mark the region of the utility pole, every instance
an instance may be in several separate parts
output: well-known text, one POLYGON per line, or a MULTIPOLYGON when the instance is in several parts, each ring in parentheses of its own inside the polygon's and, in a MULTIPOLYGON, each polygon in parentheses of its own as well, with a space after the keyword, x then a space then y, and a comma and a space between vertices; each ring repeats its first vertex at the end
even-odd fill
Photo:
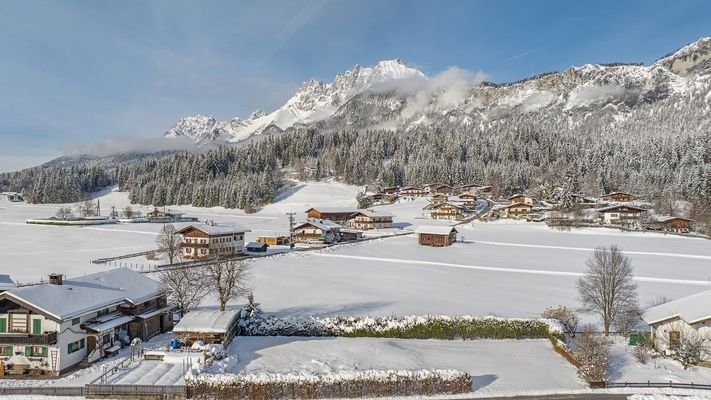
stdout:
POLYGON ((290 248, 293 249, 294 247, 294 226, 295 228, 294 216, 297 215, 293 212, 290 212, 285 215, 288 215, 289 219, 289 223, 290 241, 290 248))

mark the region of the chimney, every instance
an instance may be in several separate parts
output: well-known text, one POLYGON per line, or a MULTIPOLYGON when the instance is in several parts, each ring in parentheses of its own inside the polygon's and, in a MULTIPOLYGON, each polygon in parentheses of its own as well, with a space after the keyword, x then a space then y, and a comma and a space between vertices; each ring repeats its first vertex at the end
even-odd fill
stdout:
POLYGON ((63 275, 61 274, 53 273, 49 275, 49 283, 55 285, 62 285, 63 283, 63 275))

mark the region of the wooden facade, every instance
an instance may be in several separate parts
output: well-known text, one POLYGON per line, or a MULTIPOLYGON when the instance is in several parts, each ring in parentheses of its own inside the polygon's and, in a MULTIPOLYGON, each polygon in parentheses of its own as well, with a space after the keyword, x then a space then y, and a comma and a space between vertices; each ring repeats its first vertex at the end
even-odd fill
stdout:
POLYGON ((446 220, 453 220, 457 221, 465 219, 465 207, 460 205, 448 202, 433 204, 426 207, 430 212, 431 219, 446 220))
POLYGON ((180 256, 185 259, 197 259, 215 256, 226 256, 238 254, 243 251, 245 230, 235 229, 228 227, 209 225, 196 224, 190 225, 176 232, 177 235, 181 235, 183 239, 180 245, 181 249, 180 256))
POLYGON ((508 198, 509 204, 513 204, 512 205, 521 203, 533 206, 534 201, 532 197, 521 194, 517 194, 508 198))
POLYGON ((265 243, 271 246, 280 245, 289 245, 290 241, 290 237, 288 236, 259 236, 256 241, 261 243, 265 243))
POLYGON ((307 218, 311 219, 324 220, 328 220, 333 221, 338 223, 342 223, 349 220, 358 210, 342 209, 323 209, 311 208, 306 211, 307 218))
POLYGON ((524 218, 530 214, 533 208, 531 205, 524 203, 515 203, 501 208, 497 210, 498 216, 502 218, 524 218))
POLYGON ((623 192, 611 192, 613 193, 604 194, 598 198, 603 201, 626 202, 630 202, 634 200, 634 196, 631 194, 623 192))
POLYGON ((426 227, 422 227, 418 232, 418 245, 437 247, 444 247, 449 246, 456 242, 457 230, 453 227, 436 227, 430 228, 426 227))

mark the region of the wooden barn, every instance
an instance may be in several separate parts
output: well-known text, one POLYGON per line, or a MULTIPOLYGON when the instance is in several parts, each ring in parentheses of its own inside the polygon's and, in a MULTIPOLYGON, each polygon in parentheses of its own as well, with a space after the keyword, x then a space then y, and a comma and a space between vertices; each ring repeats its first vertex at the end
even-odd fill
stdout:
POLYGON ((267 243, 257 242, 249 242, 245 247, 246 251, 251 252, 267 252, 269 246, 267 243))
POLYGON ((456 240, 458 231, 452 226, 434 226, 424 225, 418 227, 415 231, 418 236, 418 243, 424 246, 443 247, 452 245, 456 240))
POLYGON ((191 346, 195 341, 201 341, 206 344, 221 344, 226 347, 237 333, 241 309, 239 308, 234 308, 223 311, 216 309, 199 309, 188 312, 183 317, 173 329, 179 340, 187 346, 191 346))
POLYGON ((665 232, 684 233, 688 233, 692 231, 692 226, 693 220, 687 218, 679 217, 661 217, 655 221, 650 224, 652 229, 660 230, 665 232))

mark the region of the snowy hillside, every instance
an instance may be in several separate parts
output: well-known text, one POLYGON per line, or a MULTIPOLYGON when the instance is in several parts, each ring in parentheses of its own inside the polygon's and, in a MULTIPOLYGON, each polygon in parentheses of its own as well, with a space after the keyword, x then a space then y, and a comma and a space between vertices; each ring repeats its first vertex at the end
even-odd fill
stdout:
POLYGON ((539 115, 543 119, 552 118, 562 124, 589 122, 589 118, 621 120, 630 112, 655 103, 691 107, 689 100, 707 98, 711 84, 711 38, 703 38, 649 65, 618 63, 572 67, 562 72, 547 73, 512 83, 498 84, 483 82, 484 74, 472 74, 454 67, 431 78, 398 60, 382 61, 372 67, 357 66, 337 76, 331 83, 312 80, 303 84, 291 99, 274 112, 266 114, 259 109, 246 119, 235 118, 230 121, 219 121, 212 117, 199 115, 183 118, 164 134, 169 137, 187 136, 201 143, 216 141, 238 142, 256 134, 281 131, 295 126, 314 125, 334 129, 349 127, 360 128, 413 129, 422 126, 438 126, 446 123, 461 126, 470 126, 527 114, 539 115))

